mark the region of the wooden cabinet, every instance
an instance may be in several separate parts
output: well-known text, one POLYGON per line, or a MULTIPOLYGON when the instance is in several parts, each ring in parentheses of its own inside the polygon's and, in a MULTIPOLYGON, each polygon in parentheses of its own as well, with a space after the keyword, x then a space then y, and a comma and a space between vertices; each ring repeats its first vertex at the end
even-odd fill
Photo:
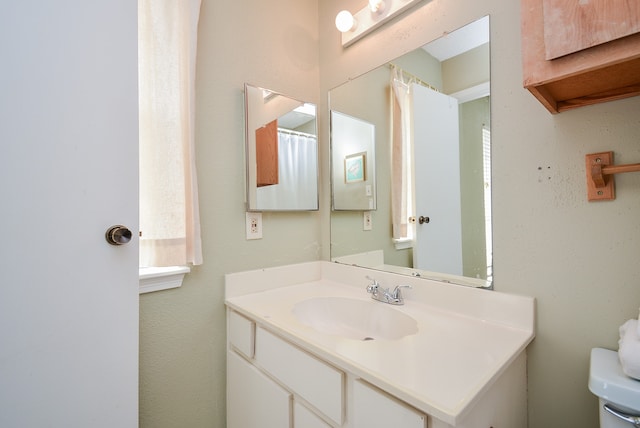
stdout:
POLYGON ((587 1, 541 0, 521 0, 523 73, 523 84, 550 112, 555 113, 578 107, 640 95, 640 3, 636 0, 593 0, 587 1))
POLYGON ((256 164, 257 186, 260 187, 278 184, 279 180, 278 159, 278 133, 277 128, 278 124, 277 119, 273 121, 255 131, 256 139, 256 164))

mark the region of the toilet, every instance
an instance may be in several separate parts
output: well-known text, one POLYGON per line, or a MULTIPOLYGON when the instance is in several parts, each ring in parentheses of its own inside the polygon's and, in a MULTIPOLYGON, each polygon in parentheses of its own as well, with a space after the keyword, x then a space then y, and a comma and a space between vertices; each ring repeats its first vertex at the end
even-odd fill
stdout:
POLYGON ((600 428, 627 428, 640 427, 640 380, 632 379, 623 373, 617 352, 600 348, 595 348, 591 351, 589 383, 589 390, 599 398, 599 410, 600 428))

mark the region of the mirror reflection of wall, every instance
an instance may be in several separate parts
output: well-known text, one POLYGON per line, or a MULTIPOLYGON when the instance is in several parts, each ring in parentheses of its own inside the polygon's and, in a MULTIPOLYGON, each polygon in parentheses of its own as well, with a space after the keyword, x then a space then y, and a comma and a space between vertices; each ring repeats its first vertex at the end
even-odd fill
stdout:
POLYGON ((318 153, 315 105, 303 102, 266 89, 245 84, 246 150, 247 182, 247 210, 252 211, 281 211, 318 210, 318 153))
MULTIPOLYGON (((371 267, 484 287, 490 286, 492 278, 490 197, 490 122, 489 18, 485 17, 472 25, 464 27, 329 91, 330 108, 370 121, 376 126, 378 209, 373 215, 373 231, 362 231, 362 217, 353 213, 331 212, 331 257, 349 263, 356 262, 371 267), (409 85, 416 85, 428 92, 435 88, 439 94, 448 94, 456 105, 455 138, 458 142, 453 160, 458 164, 443 170, 444 160, 436 158, 437 154, 419 155, 430 159, 413 158, 415 146, 406 153, 411 182, 403 217, 417 220, 404 226, 398 223, 398 213, 393 217, 392 193, 398 199, 398 190, 392 192, 392 176, 397 168, 392 168, 392 142, 400 127, 392 124, 392 75, 395 68, 409 85), (461 262, 454 268, 416 261, 417 256, 431 253, 430 262, 455 240, 461 262), (457 194, 458 215, 437 214, 437 208, 445 204, 430 196, 420 199, 423 194, 434 195, 428 184, 450 198, 457 194), (438 238, 432 233, 446 221, 457 216, 456 224, 449 226, 459 230, 459 238, 438 238), (456 177, 445 178, 446 173, 456 170, 456 177), (416 233, 425 232, 426 236, 416 240, 416 233), (433 177, 421 178, 425 172, 434 173, 433 177), (420 217, 431 219, 421 224, 417 221, 420 217)), ((436 115, 416 113, 411 118, 411 127, 423 126, 425 134, 419 136, 412 130, 415 145, 442 140, 439 134, 443 127, 429 120, 436 115)), ((451 151, 443 146, 446 153, 451 151)))

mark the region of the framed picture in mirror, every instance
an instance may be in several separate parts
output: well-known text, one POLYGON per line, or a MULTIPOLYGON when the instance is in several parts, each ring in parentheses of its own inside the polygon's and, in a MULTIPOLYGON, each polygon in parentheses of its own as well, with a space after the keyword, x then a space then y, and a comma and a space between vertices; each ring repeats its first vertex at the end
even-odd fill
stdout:
POLYGON ((366 152, 361 152, 347 156, 344 161, 345 171, 345 183, 353 183, 365 181, 366 177, 366 152))

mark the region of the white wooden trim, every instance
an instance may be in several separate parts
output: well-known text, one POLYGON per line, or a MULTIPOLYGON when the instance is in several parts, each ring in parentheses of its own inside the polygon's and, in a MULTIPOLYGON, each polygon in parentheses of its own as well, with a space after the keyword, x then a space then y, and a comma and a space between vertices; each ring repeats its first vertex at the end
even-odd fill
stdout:
POLYGON ((139 270, 139 293, 141 294, 168 289, 181 287, 184 276, 190 272, 190 268, 186 266, 174 266, 172 267, 141 267, 139 270))

